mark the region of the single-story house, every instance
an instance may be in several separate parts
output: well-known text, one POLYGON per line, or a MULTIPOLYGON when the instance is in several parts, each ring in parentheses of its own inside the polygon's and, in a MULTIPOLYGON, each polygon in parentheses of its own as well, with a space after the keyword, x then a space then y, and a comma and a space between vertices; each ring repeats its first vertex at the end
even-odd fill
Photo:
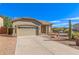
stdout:
POLYGON ((7 33, 7 29, 8 28, 4 27, 4 17, 2 16, 0 16, 0 34, 4 34, 7 33))
POLYGON ((51 33, 52 31, 51 32, 52 24, 51 23, 43 21, 38 20, 31 18, 20 18, 16 19, 12 21, 13 25, 13 36, 23 36, 34 35, 47 34, 51 33))

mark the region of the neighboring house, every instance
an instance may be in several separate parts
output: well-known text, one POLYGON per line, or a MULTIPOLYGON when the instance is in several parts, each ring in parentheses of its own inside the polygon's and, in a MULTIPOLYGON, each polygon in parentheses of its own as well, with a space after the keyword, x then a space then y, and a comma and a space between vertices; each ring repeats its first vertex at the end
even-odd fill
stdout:
POLYGON ((75 31, 79 31, 79 23, 73 25, 73 30, 75 31))
POLYGON ((4 20, 3 16, 0 16, 0 34, 6 34, 6 28, 4 26, 4 20))
POLYGON ((20 19, 16 19, 12 21, 13 23, 13 35, 16 36, 21 36, 34 35, 47 34, 51 33, 52 31, 51 30, 52 24, 48 22, 36 20, 37 19, 27 18, 18 18, 20 19))
POLYGON ((3 26, 4 20, 2 16, 0 16, 0 28, 4 26, 4 24, 3 26))

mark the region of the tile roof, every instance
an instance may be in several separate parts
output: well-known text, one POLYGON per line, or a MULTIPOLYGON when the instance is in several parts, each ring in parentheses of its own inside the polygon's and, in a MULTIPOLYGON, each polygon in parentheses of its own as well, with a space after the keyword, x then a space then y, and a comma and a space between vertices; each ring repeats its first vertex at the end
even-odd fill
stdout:
POLYGON ((33 20, 40 23, 44 25, 48 25, 52 24, 52 23, 44 21, 38 20, 31 18, 19 18, 11 21, 14 22, 21 20, 21 21, 24 20, 33 20))

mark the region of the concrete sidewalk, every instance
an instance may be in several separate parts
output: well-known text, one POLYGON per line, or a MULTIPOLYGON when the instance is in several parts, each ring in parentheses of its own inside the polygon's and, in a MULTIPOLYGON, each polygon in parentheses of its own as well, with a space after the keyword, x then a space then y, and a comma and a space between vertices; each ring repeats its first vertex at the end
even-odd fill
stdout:
POLYGON ((29 36, 25 36, 23 37, 19 37, 17 38, 17 42, 15 54, 26 55, 62 55, 60 54, 65 55, 75 55, 79 54, 79 50, 77 50, 68 46, 64 45, 54 41, 50 41, 50 39, 46 37, 38 36, 31 36, 27 37, 29 36))

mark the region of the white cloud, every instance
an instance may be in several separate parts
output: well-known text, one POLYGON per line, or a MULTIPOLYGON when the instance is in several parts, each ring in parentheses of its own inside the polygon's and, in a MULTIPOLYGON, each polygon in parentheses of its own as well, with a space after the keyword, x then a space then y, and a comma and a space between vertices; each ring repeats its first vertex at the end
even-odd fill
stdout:
POLYGON ((72 24, 76 24, 79 23, 79 22, 72 22, 72 24))
POLYGON ((66 18, 55 21, 51 21, 53 24, 54 22, 53 27, 68 27, 69 26, 69 22, 65 20, 73 20, 71 21, 72 25, 78 23, 79 23, 79 17, 74 17, 76 18, 66 18), (66 21, 66 22, 65 23, 65 21, 66 21))
POLYGON ((52 24, 54 25, 58 25, 56 26, 63 25, 67 25, 69 23, 61 23, 57 24, 52 24))
MULTIPOLYGON (((68 22, 64 23, 54 24, 51 26, 56 27, 63 27, 61 26, 65 27, 68 27, 69 25, 69 23, 68 22)), ((79 22, 72 22, 72 25, 78 23, 79 23, 79 22)))
POLYGON ((13 20, 18 18, 19 17, 14 17, 12 18, 13 20))
POLYGON ((62 22, 58 20, 56 21, 49 21, 52 23, 57 23, 62 22))
POLYGON ((68 23, 61 23, 64 25, 68 25, 68 23))
POLYGON ((79 20, 79 17, 74 17, 76 18, 71 18, 71 20, 79 20))
MULTIPOLYGON (((79 20, 79 17, 75 17, 73 18, 65 18, 65 20, 79 20)), ((63 18, 63 20, 64 20, 64 19, 63 18)))
POLYGON ((62 21, 67 20, 79 20, 79 17, 76 17, 72 18, 66 18, 54 21, 49 21, 52 23, 61 23, 61 20, 64 20, 62 21))

